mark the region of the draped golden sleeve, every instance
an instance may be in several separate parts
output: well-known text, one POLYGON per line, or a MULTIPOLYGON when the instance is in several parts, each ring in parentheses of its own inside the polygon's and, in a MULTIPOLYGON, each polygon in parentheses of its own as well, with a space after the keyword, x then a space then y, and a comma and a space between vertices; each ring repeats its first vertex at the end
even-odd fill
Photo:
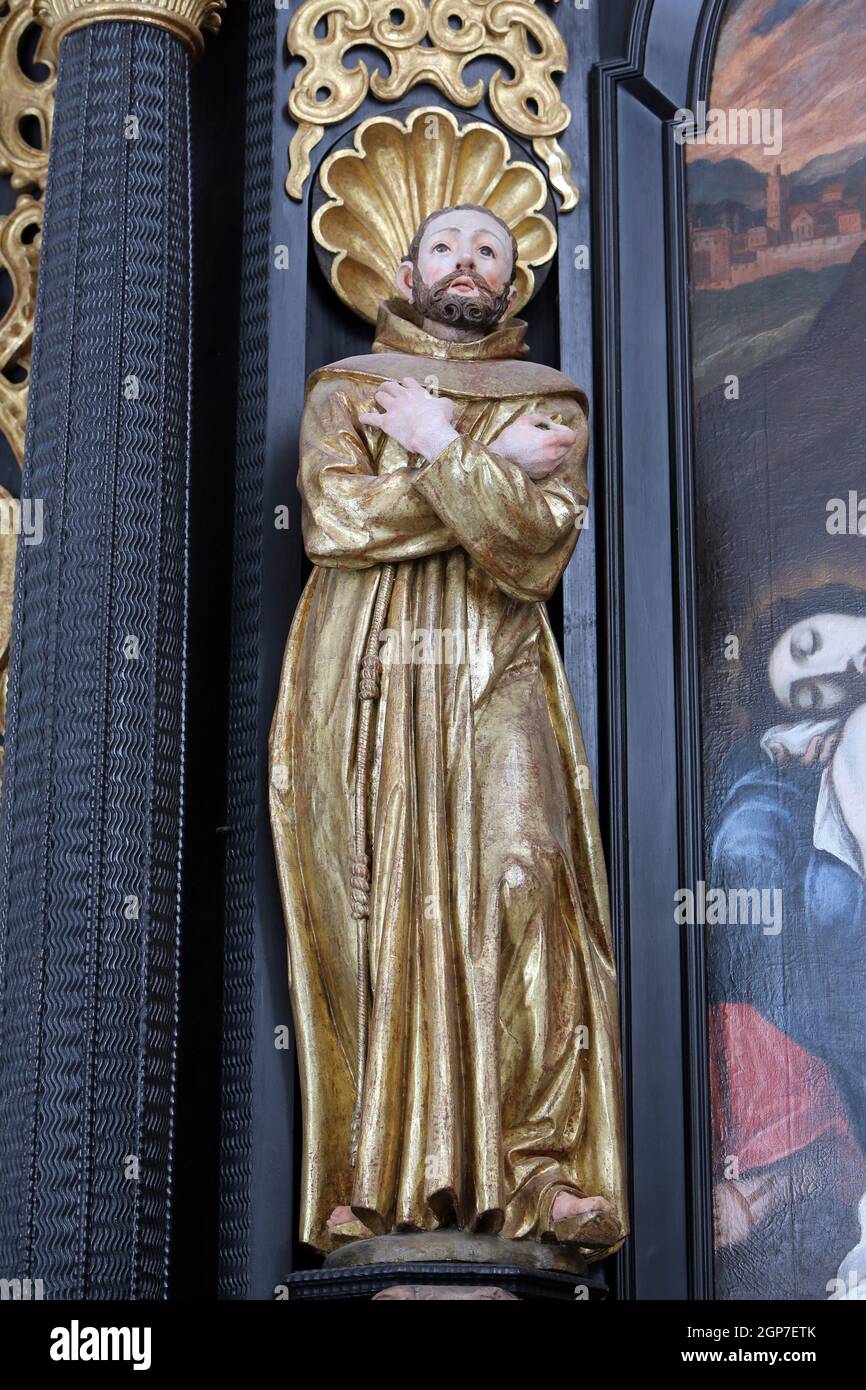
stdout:
POLYGON ((558 1240, 552 1205, 560 1192, 603 1197, 613 1211, 608 1237, 583 1251, 594 1259, 617 1247, 627 1231, 617 1010, 606 873, 580 725, 545 608, 579 537, 586 505, 586 398, 560 373, 522 360, 525 325, 510 319, 474 343, 431 338, 411 311, 389 303, 380 314, 374 353, 325 368, 309 382, 299 459, 305 546, 314 565, 288 640, 271 736, 271 815, 285 919, 303 1101, 301 1238, 325 1253, 339 1240, 327 1219, 338 1206, 351 1206, 360 1236, 451 1228, 535 1241, 558 1240), (378 687, 369 735, 369 785, 364 793, 370 873, 363 1082, 357 1125, 359 964, 352 895, 360 684, 377 597, 385 598, 378 687), (360 423, 384 380, 409 376, 453 400, 457 439, 432 460, 411 456, 374 426, 360 423), (530 411, 570 425, 577 437, 569 457, 542 483, 497 454, 497 438, 511 421, 530 411))

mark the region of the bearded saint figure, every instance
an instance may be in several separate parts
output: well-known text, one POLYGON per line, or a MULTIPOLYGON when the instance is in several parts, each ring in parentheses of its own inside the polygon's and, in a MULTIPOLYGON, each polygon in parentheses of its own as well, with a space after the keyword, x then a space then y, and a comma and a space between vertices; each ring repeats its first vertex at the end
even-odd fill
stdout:
POLYGON ((587 405, 583 393, 557 371, 525 361, 525 324, 509 317, 518 250, 510 228, 483 207, 461 206, 436 212, 421 224, 395 278, 400 297, 381 306, 373 352, 317 370, 308 383, 298 462, 305 548, 314 566, 290 630, 271 736, 271 814, 284 910, 303 1100, 301 1239, 323 1253, 356 1238, 447 1229, 562 1244, 591 1259, 616 1249, 626 1232, 616 988, 605 867, 580 726, 545 607, 573 551, 586 510, 587 405), (441 660, 440 634, 459 635, 441 660))

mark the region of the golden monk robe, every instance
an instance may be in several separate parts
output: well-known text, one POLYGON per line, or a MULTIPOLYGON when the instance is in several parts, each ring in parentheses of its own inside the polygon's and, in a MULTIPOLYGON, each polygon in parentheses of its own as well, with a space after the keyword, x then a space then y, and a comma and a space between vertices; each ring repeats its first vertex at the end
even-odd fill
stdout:
POLYGON ((544 604, 563 574, 585 516, 587 427, 585 396, 559 372, 523 361, 525 324, 505 317, 514 292, 515 245, 508 228, 486 210, 466 207, 439 212, 421 226, 396 279, 403 298, 381 307, 373 355, 338 362, 309 380, 299 453, 305 548, 315 567, 292 623, 271 737, 271 810, 286 926, 304 1110, 301 1239, 325 1252, 352 1236, 452 1227, 516 1238, 568 1241, 593 1259, 618 1246, 626 1230, 615 978, 604 862, 579 723, 544 604), (363 847, 370 874, 358 1012, 356 778, 361 776, 363 847), (362 707, 375 682, 366 752, 358 746, 362 707), (376 621, 383 627, 375 673, 364 656, 376 621))

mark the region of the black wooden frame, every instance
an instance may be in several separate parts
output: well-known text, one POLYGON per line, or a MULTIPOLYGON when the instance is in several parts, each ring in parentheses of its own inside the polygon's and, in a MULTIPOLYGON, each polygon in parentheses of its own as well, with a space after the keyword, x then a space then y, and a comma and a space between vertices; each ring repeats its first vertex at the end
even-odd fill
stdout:
POLYGON ((626 58, 600 63, 596 73, 594 196, 598 212, 596 278, 598 476, 603 485, 604 534, 600 610, 607 614, 606 649, 599 671, 606 680, 607 757, 605 767, 608 861, 621 988, 627 1136, 632 1200, 632 1235, 619 1260, 617 1285, 620 1298, 712 1299, 713 1265, 706 968, 702 933, 674 926, 674 892, 704 877, 698 624, 694 535, 693 440, 684 150, 674 139, 674 113, 707 97, 713 55, 726 0, 636 0, 626 58))

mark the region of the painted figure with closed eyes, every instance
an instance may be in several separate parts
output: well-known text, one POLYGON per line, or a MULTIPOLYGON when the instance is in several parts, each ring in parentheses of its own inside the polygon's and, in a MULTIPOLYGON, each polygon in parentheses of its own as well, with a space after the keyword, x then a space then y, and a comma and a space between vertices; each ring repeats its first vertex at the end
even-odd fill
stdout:
POLYGON ((709 927, 708 944, 719 1065, 725 1074, 726 1128, 715 1147, 738 1156, 738 1172, 716 1183, 717 1242, 722 1249, 754 1239, 759 1252, 773 1243, 768 1234, 789 1209, 794 1188, 812 1194, 800 1217, 805 1224, 813 1210, 833 1268, 815 1255, 817 1273, 825 1280, 836 1273, 831 1251, 855 1242, 860 1204, 863 1229, 853 1260, 866 1293, 866 1202, 861 1202, 866 1174, 866 1072, 860 1022, 862 981, 866 972, 866 614, 863 593, 847 585, 833 583, 780 600, 766 615, 751 655, 753 732, 734 747, 722 771, 723 792, 712 831, 709 876, 713 888, 728 891, 773 890, 780 895, 781 914, 771 931, 751 922, 709 927), (830 1211, 844 1229, 829 1231, 830 1211), (826 1182, 828 1209, 820 1206, 826 1182), (790 1094, 799 1096, 790 1112, 790 1094))

